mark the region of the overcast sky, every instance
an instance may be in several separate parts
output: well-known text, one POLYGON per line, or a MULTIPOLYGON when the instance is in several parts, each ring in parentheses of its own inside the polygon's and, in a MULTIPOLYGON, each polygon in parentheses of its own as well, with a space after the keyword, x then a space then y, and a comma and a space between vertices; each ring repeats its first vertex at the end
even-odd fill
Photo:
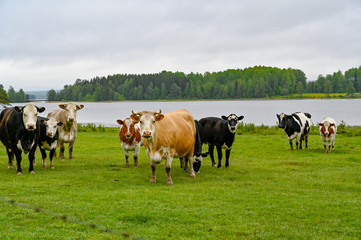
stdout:
POLYGON ((89 79, 99 76, 118 74, 158 73, 163 70, 200 73, 250 67, 261 65, 282 68, 294 68, 304 71, 308 80, 315 80, 319 74, 331 74, 339 70, 344 71, 361 65, 361 0, 222 0, 216 1, 186 0, 98 0, 60 0, 0 0, 0 82, 7 90, 11 84, 17 91, 21 88, 26 91, 37 90, 62 89, 64 85, 74 83, 76 79, 89 79))

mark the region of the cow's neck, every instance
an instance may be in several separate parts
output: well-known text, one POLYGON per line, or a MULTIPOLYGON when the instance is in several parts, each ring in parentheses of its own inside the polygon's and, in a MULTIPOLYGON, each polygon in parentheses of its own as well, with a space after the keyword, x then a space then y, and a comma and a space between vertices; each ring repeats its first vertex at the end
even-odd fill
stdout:
POLYGON ((76 124, 75 120, 74 122, 68 122, 67 120, 66 124, 63 125, 65 130, 68 131, 70 131, 74 123, 75 124, 76 124))

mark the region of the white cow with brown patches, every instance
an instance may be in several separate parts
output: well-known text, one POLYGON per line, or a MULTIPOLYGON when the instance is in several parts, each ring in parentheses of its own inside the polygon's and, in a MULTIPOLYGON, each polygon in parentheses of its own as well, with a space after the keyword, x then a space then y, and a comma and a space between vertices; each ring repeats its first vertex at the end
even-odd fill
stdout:
POLYGON ((320 135, 324 145, 324 149, 325 153, 330 152, 331 152, 331 146, 333 150, 334 148, 334 144, 335 138, 337 131, 336 121, 334 119, 330 118, 324 118, 320 124, 319 122, 319 127, 320 135))
POLYGON ((171 176, 171 165, 174 157, 178 156, 179 157, 187 156, 190 161, 190 176, 195 178, 195 173, 193 167, 193 155, 195 143, 196 129, 193 116, 187 110, 177 110, 177 111, 161 114, 161 111, 157 112, 146 111, 138 112, 133 112, 132 119, 140 124, 140 132, 143 139, 143 145, 145 146, 152 170, 152 176, 149 182, 156 182, 156 164, 159 164, 163 159, 167 159, 165 165, 167 176, 167 184, 173 184, 171 176))
POLYGON ((76 117, 77 111, 83 109, 85 105, 79 105, 75 103, 71 102, 67 104, 58 104, 61 109, 55 110, 48 114, 47 118, 55 118, 59 122, 64 123, 58 127, 59 136, 58 141, 58 145, 60 146, 60 150, 59 157, 63 160, 65 159, 64 154, 65 146, 64 148, 64 143, 69 143, 69 159, 72 160, 73 158, 72 154, 73 148, 77 133, 77 124, 76 117))

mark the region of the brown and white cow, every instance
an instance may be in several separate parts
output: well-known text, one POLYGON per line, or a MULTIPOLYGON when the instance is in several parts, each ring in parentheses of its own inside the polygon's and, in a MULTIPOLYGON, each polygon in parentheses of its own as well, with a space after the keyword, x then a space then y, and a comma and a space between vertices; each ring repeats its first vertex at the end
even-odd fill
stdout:
POLYGON ((130 116, 134 121, 140 123, 140 132, 143 139, 143 145, 145 146, 152 170, 152 176, 149 182, 156 182, 156 164, 158 164, 164 159, 166 159, 165 167, 167 175, 167 184, 173 184, 171 176, 171 166, 174 157, 180 157, 187 156, 190 161, 190 176, 195 178, 195 173, 193 167, 193 155, 195 142, 196 130, 193 116, 187 110, 175 110, 177 111, 161 114, 161 111, 155 112, 147 111, 135 112, 130 116))
POLYGON ((134 163, 134 167, 138 167, 138 158, 140 150, 141 142, 141 137, 140 132, 139 123, 135 123, 131 118, 127 118, 124 120, 117 120, 117 123, 122 126, 119 132, 119 136, 122 148, 124 152, 126 160, 126 167, 129 167, 129 155, 130 157, 129 151, 134 151, 133 155, 134 163))
POLYGON ((58 127, 59 136, 58 139, 58 145, 60 146, 60 150, 59 157, 63 160, 65 159, 64 154, 65 146, 64 148, 64 143, 69 143, 69 159, 72 160, 73 158, 72 154, 74 142, 75 142, 77 133, 77 124, 76 117, 77 111, 82 109, 85 105, 79 105, 75 103, 71 102, 67 104, 58 104, 61 109, 55 110, 48 114, 47 118, 55 118, 59 122, 64 123, 58 127))
POLYGON ((320 135, 324 145, 324 149, 325 153, 330 152, 331 152, 331 146, 333 150, 334 148, 334 144, 335 138, 337 131, 336 121, 334 119, 330 118, 324 118, 320 124, 319 122, 319 127, 320 135))

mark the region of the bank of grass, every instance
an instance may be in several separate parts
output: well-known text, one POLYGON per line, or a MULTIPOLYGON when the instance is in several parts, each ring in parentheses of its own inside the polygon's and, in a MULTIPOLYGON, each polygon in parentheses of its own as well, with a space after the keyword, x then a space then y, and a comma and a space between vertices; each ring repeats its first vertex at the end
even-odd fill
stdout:
POLYGON ((219 169, 212 167, 208 156, 205 160, 200 172, 194 180, 180 169, 178 159, 174 159, 172 171, 174 186, 165 185, 166 179, 163 161, 157 168, 158 183, 149 183, 151 172, 143 147, 141 151, 139 168, 124 168, 125 159, 121 150, 116 128, 93 129, 84 127, 79 133, 75 145, 74 161, 62 161, 55 159, 55 170, 41 168, 39 152, 37 155, 38 163, 35 167, 36 175, 27 174, 28 160, 23 160, 24 175, 17 176, 16 171, 7 169, 7 159, 4 147, 0 148, 0 190, 2 198, 15 200, 20 203, 28 204, 40 209, 34 211, 0 200, 0 239, 122 239, 122 232, 126 236, 150 239, 358 239, 361 235, 361 166, 360 147, 361 136, 352 132, 361 132, 361 127, 352 127, 344 126, 344 133, 337 135, 335 149, 331 154, 325 154, 315 126, 309 141, 310 150, 291 151, 283 130, 275 127, 243 125, 238 131, 231 155, 230 168, 219 169), (100 229, 100 225, 117 232, 105 232, 100 229), (64 217, 45 214, 44 210, 64 217), (90 226, 80 224, 89 222, 90 226))

